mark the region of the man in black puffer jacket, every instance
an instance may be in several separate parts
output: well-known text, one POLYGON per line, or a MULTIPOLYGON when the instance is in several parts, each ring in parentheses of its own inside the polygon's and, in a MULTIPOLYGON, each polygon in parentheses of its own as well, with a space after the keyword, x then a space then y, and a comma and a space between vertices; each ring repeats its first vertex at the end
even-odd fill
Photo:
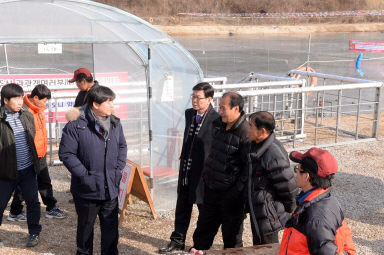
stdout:
POLYGON ((249 132, 249 138, 252 142, 247 156, 248 166, 248 182, 246 195, 251 216, 251 223, 254 245, 273 243, 278 243, 278 231, 282 229, 285 225, 295 207, 295 197, 298 192, 294 172, 290 165, 287 152, 276 138, 274 133, 275 125, 275 121, 273 116, 269 112, 261 111, 252 114, 249 119, 251 126, 249 132))
POLYGON ((205 250, 209 249, 221 224, 222 229, 224 248, 242 247, 242 225, 244 218, 244 197, 243 192, 246 180, 246 176, 245 165, 241 155, 245 152, 249 142, 248 137, 249 124, 243 111, 244 100, 240 94, 233 92, 228 92, 223 95, 220 104, 220 118, 213 123, 213 140, 209 155, 205 162, 203 173, 203 180, 205 184, 204 202, 198 218, 197 227, 193 236, 194 248, 198 250, 205 250))

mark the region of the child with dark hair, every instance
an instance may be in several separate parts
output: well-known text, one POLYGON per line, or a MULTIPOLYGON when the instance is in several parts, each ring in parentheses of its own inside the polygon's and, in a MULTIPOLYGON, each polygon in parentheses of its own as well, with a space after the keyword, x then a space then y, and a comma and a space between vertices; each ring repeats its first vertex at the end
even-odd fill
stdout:
POLYGON ((1 89, 1 106, 3 106, 5 105, 5 101, 8 101, 12 99, 13 97, 16 100, 21 97, 22 98, 24 94, 22 87, 17 84, 11 83, 7 84, 1 89))
POLYGON ((3 213, 12 194, 16 187, 19 186, 27 206, 27 217, 29 236, 27 246, 32 247, 38 245, 39 235, 41 231, 40 218, 40 207, 36 177, 40 170, 38 156, 34 142, 35 134, 35 130, 34 119, 31 113, 22 109, 24 92, 21 86, 12 83, 4 86, 1 91, 0 124, 0 225, 1 225, 3 213))
MULTIPOLYGON (((24 103, 23 107, 31 113, 34 117, 35 129, 36 131, 34 141, 39 159, 39 163, 40 170, 37 176, 38 188, 40 194, 43 202, 47 207, 45 216, 48 218, 64 218, 68 215, 56 206, 57 201, 53 195, 53 190, 46 160, 47 144, 47 138, 46 121, 44 113, 47 101, 51 98, 51 91, 44 84, 38 84, 32 91, 30 95, 25 95, 23 99, 24 103)), ((24 212, 22 203, 24 199, 23 199, 20 188, 18 186, 15 191, 13 200, 11 204, 11 208, 10 213, 7 219, 10 221, 27 221, 26 216, 24 212)))

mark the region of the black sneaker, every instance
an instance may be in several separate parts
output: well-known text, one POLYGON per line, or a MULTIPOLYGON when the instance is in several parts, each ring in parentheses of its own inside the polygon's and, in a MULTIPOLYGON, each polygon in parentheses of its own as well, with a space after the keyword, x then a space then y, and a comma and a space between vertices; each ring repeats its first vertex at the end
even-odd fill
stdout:
POLYGON ((25 246, 29 247, 33 247, 37 245, 38 245, 39 235, 40 234, 30 234, 28 240, 27 245, 25 246))

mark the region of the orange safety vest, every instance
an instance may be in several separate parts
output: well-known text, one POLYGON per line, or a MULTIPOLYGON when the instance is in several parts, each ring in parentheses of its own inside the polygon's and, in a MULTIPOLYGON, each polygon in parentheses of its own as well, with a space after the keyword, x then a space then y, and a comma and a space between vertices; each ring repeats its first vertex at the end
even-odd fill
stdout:
POLYGON ((46 107, 42 108, 40 108, 35 105, 31 102, 29 98, 30 94, 27 94, 24 98, 23 100, 26 107, 30 113, 34 116, 35 130, 35 136, 34 141, 37 153, 39 158, 43 157, 46 155, 47 149, 47 134, 45 118, 44 112, 46 109, 46 107))
MULTIPOLYGON (((311 254, 308 248, 307 237, 302 233, 293 227, 289 227, 284 229, 281 245, 280 246, 279 255, 307 255, 311 254)), ((351 231, 344 219, 341 226, 337 229, 334 242, 337 246, 337 254, 344 255, 344 251, 351 255, 355 255, 356 251, 353 243, 351 231)), ((317 189, 312 192, 304 201, 310 201, 313 199, 326 192, 329 188, 327 189, 317 189)), ((292 217, 296 217, 295 212, 292 217)))

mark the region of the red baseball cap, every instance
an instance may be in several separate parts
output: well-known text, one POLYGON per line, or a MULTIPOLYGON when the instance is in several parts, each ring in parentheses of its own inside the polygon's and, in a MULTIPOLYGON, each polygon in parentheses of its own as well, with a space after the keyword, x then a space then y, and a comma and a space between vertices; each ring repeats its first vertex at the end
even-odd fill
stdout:
POLYGON ((88 77, 92 77, 92 75, 90 71, 86 68, 81 68, 77 69, 75 72, 74 70, 74 75, 72 79, 68 81, 71 83, 75 82, 77 78, 78 75, 82 73, 86 75, 88 77))
POLYGON ((307 157, 311 158, 316 162, 317 166, 317 175, 320 177, 324 178, 328 176, 329 175, 334 174, 336 173, 338 169, 338 165, 336 160, 330 152, 319 148, 314 147, 305 152, 304 154, 297 151, 295 151, 291 152, 289 156, 291 160, 297 163, 302 163, 304 158, 308 158, 307 157))

